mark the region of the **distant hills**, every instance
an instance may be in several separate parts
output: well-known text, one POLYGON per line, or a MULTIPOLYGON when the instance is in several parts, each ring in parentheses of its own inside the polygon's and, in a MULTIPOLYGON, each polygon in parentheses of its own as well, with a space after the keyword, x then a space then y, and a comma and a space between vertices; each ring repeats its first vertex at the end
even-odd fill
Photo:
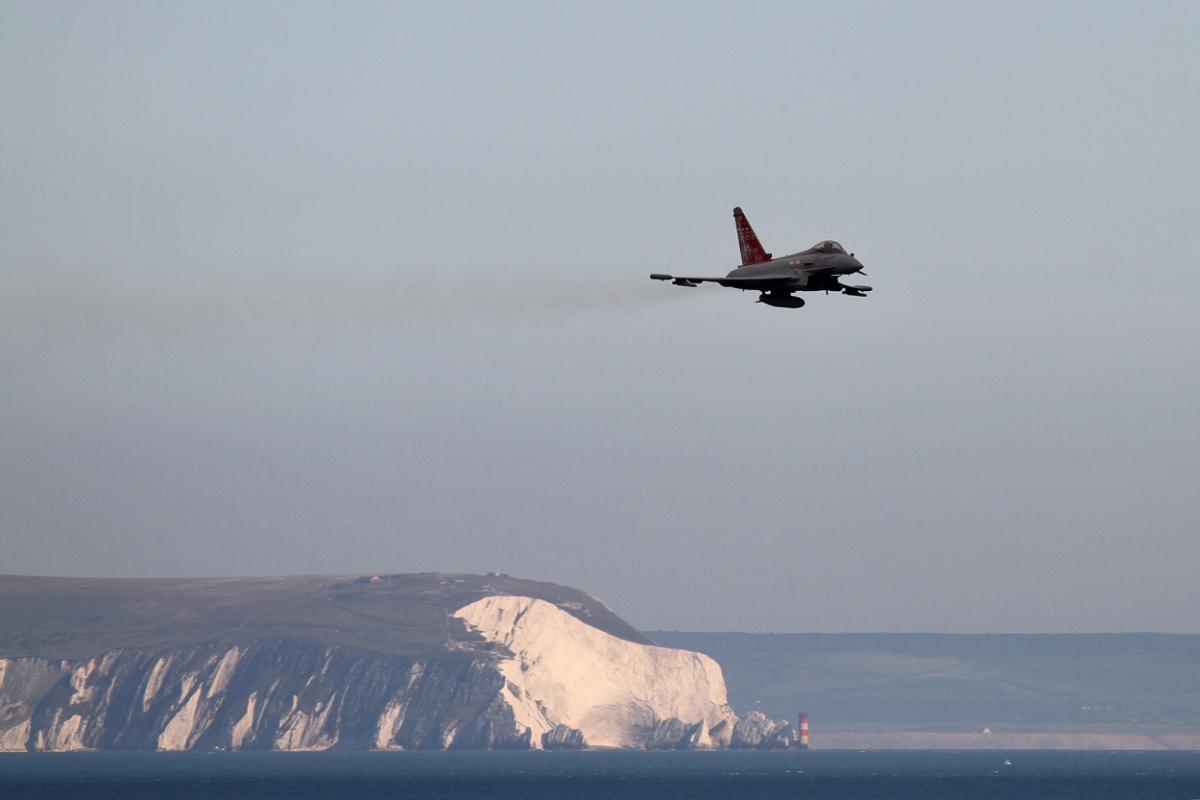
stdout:
POLYGON ((698 650, 711 656, 722 666, 732 707, 740 713, 759 708, 770 717, 793 719, 799 710, 809 710, 816 730, 959 731, 980 729, 1035 731, 1179 731, 1200 732, 1200 635, 1132 634, 1031 635, 1011 634, 765 634, 652 631, 647 634, 660 645, 698 650))

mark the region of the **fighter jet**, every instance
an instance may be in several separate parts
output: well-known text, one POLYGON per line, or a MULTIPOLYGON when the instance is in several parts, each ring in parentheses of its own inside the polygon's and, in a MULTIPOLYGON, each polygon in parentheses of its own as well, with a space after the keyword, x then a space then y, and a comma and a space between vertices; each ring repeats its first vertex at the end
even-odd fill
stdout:
POLYGON ((777 307, 798 308, 805 305, 805 300, 792 293, 800 291, 833 291, 856 297, 865 297, 871 286, 843 284, 838 278, 854 274, 865 274, 862 264, 835 241, 825 240, 804 251, 776 259, 764 249, 741 208, 733 209, 742 261, 742 266, 731 271, 724 277, 681 277, 657 273, 649 275, 653 280, 670 281, 677 286, 694 287, 706 281, 728 287, 761 292, 758 302, 777 307))

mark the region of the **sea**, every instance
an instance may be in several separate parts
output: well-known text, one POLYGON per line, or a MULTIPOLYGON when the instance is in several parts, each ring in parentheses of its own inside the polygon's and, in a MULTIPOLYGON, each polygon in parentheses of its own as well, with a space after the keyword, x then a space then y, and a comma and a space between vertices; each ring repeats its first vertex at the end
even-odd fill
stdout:
POLYGON ((75 798, 102 800, 280 799, 459 798, 466 800, 512 800, 622 798, 655 800, 735 798, 808 798, 812 800, 853 800, 903 798, 918 800, 1059 799, 1200 800, 1200 752, 952 751, 669 752, 585 751, 575 752, 66 753, 0 753, 0 800, 75 798))

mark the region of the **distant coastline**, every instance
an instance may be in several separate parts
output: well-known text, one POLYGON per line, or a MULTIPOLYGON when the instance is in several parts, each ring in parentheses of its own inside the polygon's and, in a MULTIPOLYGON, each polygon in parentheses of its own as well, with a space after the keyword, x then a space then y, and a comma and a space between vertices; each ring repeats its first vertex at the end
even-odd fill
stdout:
POLYGON ((829 731, 814 739, 813 749, 832 750, 1115 750, 1142 751, 1163 750, 1200 751, 1200 731, 1185 733, 1137 734, 1071 732, 1053 732, 951 733, 906 731, 865 733, 829 731))
POLYGON ((800 710, 811 713, 812 749, 901 749, 1200 750, 1200 634, 768 634, 650 631, 647 635, 663 645, 695 649, 713 657, 722 666, 732 706, 740 712, 756 708, 774 719, 795 720, 800 710))

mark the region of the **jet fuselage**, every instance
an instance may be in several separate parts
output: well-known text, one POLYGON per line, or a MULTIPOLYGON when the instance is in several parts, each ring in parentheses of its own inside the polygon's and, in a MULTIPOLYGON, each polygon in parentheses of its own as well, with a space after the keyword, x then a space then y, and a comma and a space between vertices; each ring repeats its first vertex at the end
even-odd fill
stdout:
POLYGON ((819 253, 812 249, 759 263, 738 267, 728 273, 726 278, 791 278, 789 291, 810 291, 841 290, 837 277, 857 273, 864 267, 853 255, 844 253, 819 253))
POLYGON ((652 272, 650 279, 660 281, 669 281, 675 285, 694 288, 704 283, 715 283, 722 286, 760 293, 759 302, 776 307, 799 308, 805 305, 805 300, 792 294, 799 291, 830 291, 856 297, 865 297, 873 289, 869 286, 841 284, 839 277, 863 272, 863 264, 834 240, 824 240, 806 250, 775 259, 762 245, 740 207, 733 211, 743 266, 731 270, 725 277, 683 276, 652 272))

